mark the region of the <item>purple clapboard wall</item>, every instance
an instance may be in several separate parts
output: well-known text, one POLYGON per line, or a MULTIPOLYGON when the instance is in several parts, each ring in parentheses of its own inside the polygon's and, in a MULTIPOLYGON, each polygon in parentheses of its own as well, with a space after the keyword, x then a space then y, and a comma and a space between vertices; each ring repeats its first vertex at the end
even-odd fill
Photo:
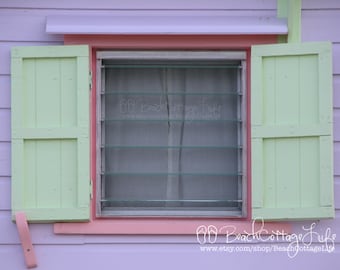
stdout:
MULTIPOLYGON (((286 253, 267 249, 267 243, 262 243, 263 250, 243 251, 236 247, 245 246, 241 240, 226 246, 224 237, 219 238, 220 246, 227 248, 218 251, 202 249, 195 236, 145 236, 104 235, 100 236, 90 235, 55 235, 51 224, 30 224, 30 230, 38 261, 38 269, 123 269, 225 269, 229 268, 244 269, 319 269, 323 268, 334 269, 340 262, 340 29, 340 0, 302 0, 302 41, 322 41, 329 40, 333 42, 334 132, 334 170, 336 219, 317 222, 316 227, 317 236, 324 236, 327 230, 337 235, 335 252, 301 252, 291 259, 286 253)), ((136 15, 141 16, 151 14, 182 14, 240 16, 276 16, 276 0, 190 0, 186 1, 180 0, 167 1, 155 0, 141 1, 137 0, 115 1, 69 0, 49 1, 1 0, 0 5, 0 265, 1 269, 18 270, 25 269, 18 233, 11 219, 11 189, 10 98, 11 94, 10 75, 10 49, 14 46, 47 45, 63 44, 63 35, 46 34, 46 17, 64 15, 79 16, 136 15)), ((311 222, 295 222, 294 227, 294 234, 305 234, 303 226, 309 227, 311 222)), ((286 245, 278 240, 273 243, 278 247, 286 245)), ((313 238, 314 244, 318 246, 318 239, 313 238)), ((255 247, 260 245, 254 244, 246 246, 255 247)))

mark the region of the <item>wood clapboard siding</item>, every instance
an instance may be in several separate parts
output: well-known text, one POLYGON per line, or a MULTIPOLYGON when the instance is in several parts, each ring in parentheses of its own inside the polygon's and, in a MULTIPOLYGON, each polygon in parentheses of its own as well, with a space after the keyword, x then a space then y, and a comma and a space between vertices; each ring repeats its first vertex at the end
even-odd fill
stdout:
MULTIPOLYGON (((1 177, 0 175, 0 211, 5 211, 3 210, 10 211, 11 207, 11 196, 9 190, 10 192, 11 188, 10 183, 11 185, 10 178, 8 177, 1 177)), ((0 242, 1 244, 1 240, 0 242)))
MULTIPOLYGON (((1 233, 0 235, 0 247, 2 246, 1 245, 16 244, 20 244, 19 236, 16 230, 16 227, 11 220, 11 215, 10 211, 6 210, 7 211, 1 210, 0 213, 0 217, 1 231, 7 233, 1 233)), ((3 257, 0 257, 1 261, 3 261, 3 257)))
MULTIPOLYGON (((333 42, 333 74, 336 75, 340 75, 340 60, 339 62, 340 56, 340 42, 336 43, 337 42, 333 42)), ((340 17, 340 12, 339 14, 339 19, 340 17)), ((339 26, 340 24, 340 19, 339 21, 339 26)), ((340 36, 340 33, 339 34, 340 36)))
POLYGON ((11 98, 10 89, 10 76, 6 75, 0 75, 0 108, 3 109, 10 109, 10 102, 11 98))
MULTIPOLYGON (((148 0, 142 2, 138 0, 116 1, 106 0, 102 0, 94 2, 91 0, 82 0, 81 5, 77 2, 64 0, 60 1, 52 1, 38 0, 34 1, 20 0, 1 0, 0 7, 8 8, 29 9, 80 9, 85 10, 90 9, 109 9, 113 10, 118 9, 193 9, 193 4, 189 1, 176 0, 170 1, 148 0)), ((195 3, 195 9, 272 9, 276 9, 276 1, 260 0, 238 0, 240 1, 228 0, 223 1, 219 0, 206 1, 204 0, 197 0, 195 3)), ((338 0, 304 0, 302 3, 302 8, 315 9, 327 9, 340 8, 340 4, 338 0)))
POLYGON ((340 75, 334 75, 333 78, 333 107, 336 109, 340 109, 340 75))
POLYGON ((340 176, 335 176, 334 194, 335 202, 335 209, 339 211, 340 211, 340 176))
POLYGON ((11 139, 10 128, 11 117, 11 113, 10 109, 6 108, 0 108, 0 121, 1 125, 0 132, 0 142, 10 142, 11 139))
POLYGON ((337 164, 340 164, 340 142, 334 142, 334 173, 336 176, 340 176, 340 166, 337 164))
POLYGON ((2 34, 2 40, 7 41, 58 41, 62 42, 63 38, 62 36, 58 36, 48 35, 45 34, 45 22, 46 18, 44 16, 12 15, 5 15, 0 13, 0 32, 7 34, 2 34), (12 31, 8 31, 9 28, 12 31), (25 31, 22 30, 25 29, 25 31), (20 33, 20 35, 17 34, 20 33))
MULTIPOLYGON (((11 146, 9 142, 0 142, 0 177, 9 176, 11 175, 11 164, 10 160, 11 158, 11 154, 10 152, 11 146)), ((6 192, 10 192, 9 190, 6 192)))
MULTIPOLYGON (((57 45, 63 42, 62 36, 45 34, 45 16, 66 14, 71 15, 144 14, 154 13, 209 14, 242 15, 256 16, 260 14, 264 16, 276 14, 276 0, 213 0, 209 1, 203 0, 190 1, 176 0, 171 1, 153 0, 98 1, 88 0, 64 0, 54 1, 38 0, 34 1, 20 0, 0 0, 0 31, 1 35, 0 46, 0 263, 0 269, 25 269, 20 243, 15 225, 11 221, 11 191, 10 172, 11 147, 8 138, 10 131, 10 48, 14 46, 45 45, 57 45)), ((59 270, 72 268, 81 269, 107 269, 109 264, 118 269, 144 269, 151 260, 153 269, 181 269, 186 268, 209 269, 213 266, 218 268, 224 265, 236 266, 240 269, 251 269, 275 267, 279 269, 317 269, 326 268, 332 269, 339 263, 340 245, 338 244, 334 253, 323 253, 317 254, 306 252, 300 253, 295 259, 288 259, 286 252, 273 252, 263 260, 262 253, 232 252, 213 252, 202 254, 195 236, 130 236, 54 235, 53 226, 48 224, 35 224, 30 226, 33 241, 38 259, 39 269, 59 270)), ((319 232, 323 232, 328 228, 337 235, 336 241, 340 242, 340 82, 340 36, 339 32, 340 18, 340 0, 302 0, 302 40, 307 41, 333 40, 334 100, 334 141, 335 206, 338 211, 335 220, 322 220, 317 224, 319 232)), ((310 222, 295 223, 295 233, 301 232, 302 226, 310 224, 310 222)))
POLYGON ((340 1, 338 0, 302 0, 302 9, 314 9, 318 10, 323 9, 340 9, 340 1))
POLYGON ((330 40, 334 42, 340 42, 340 31, 338 26, 340 22, 340 8, 337 9, 327 10, 318 11, 320 10, 302 10, 302 16, 301 20, 302 24, 302 40, 307 41, 326 40, 330 40), (317 36, 315 33, 317 28, 319 30, 317 36))
POLYGON ((204 0, 187 1, 179 0, 166 1, 154 0, 146 0, 142 1, 138 0, 127 0, 123 1, 115 0, 103 0, 95 1, 91 0, 73 1, 66 0, 52 1, 38 0, 34 1, 20 0, 1 0, 0 7, 26 9, 58 9, 97 10, 103 9, 116 10, 122 9, 135 10, 143 10, 176 9, 174 10, 183 9, 187 9, 191 10, 196 9, 211 10, 218 9, 216 10, 225 9, 247 9, 251 10, 262 9, 276 9, 276 0, 240 0, 236 1, 232 0, 212 0, 208 1, 204 0))
MULTIPOLYGON (((275 252, 269 253, 264 257, 262 252, 202 252, 197 244, 187 245, 169 245, 159 244, 150 246, 148 245, 105 245, 99 246, 94 244, 92 245, 74 245, 68 246, 58 245, 36 246, 36 253, 39 258, 39 269, 57 270, 74 268, 83 270, 98 269, 119 269, 160 269, 164 270, 183 269, 193 269, 197 270, 216 269, 223 269, 226 265, 235 266, 239 269, 307 269, 327 269, 335 269, 334 266, 338 264, 338 258, 340 254, 340 246, 336 246, 335 252, 330 254, 325 252, 317 254, 310 252, 301 252, 293 259, 288 258, 287 252, 275 252)), ((2 263, 3 269, 24 269, 20 259, 10 260, 6 258, 10 254, 18 254, 21 252, 20 247, 12 246, 0 247, 0 255, 6 259, 2 263)))
POLYGON ((335 108, 333 112, 334 125, 333 129, 334 135, 334 141, 336 142, 340 142, 340 109, 336 108, 335 108))

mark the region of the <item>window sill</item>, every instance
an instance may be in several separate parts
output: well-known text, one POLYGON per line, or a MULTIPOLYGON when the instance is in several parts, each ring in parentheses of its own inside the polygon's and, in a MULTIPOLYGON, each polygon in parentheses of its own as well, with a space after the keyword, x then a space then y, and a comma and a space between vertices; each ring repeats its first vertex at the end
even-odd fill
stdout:
POLYGON ((109 234, 142 235, 195 235, 197 230, 201 226, 213 226, 217 229, 218 233, 223 235, 228 233, 228 235, 243 234, 273 234, 277 233, 284 234, 288 234, 292 232, 291 224, 287 223, 284 223, 253 221, 228 220, 224 219, 191 219, 169 218, 138 219, 134 218, 129 219, 118 218, 114 219, 95 219, 87 223, 58 223, 54 224, 54 234, 94 234, 98 235, 109 234))

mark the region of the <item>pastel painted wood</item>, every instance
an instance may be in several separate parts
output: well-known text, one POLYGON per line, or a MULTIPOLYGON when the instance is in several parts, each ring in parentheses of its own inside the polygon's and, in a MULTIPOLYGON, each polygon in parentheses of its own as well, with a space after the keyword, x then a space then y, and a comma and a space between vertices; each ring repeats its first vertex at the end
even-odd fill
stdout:
POLYGON ((89 51, 88 46, 47 46, 45 47, 15 47, 12 51, 12 211, 14 216, 17 211, 21 211, 26 214, 28 221, 41 221, 46 222, 72 220, 89 220, 89 185, 90 181, 89 172, 89 60, 89 51))
POLYGON ((332 92, 331 43, 302 43, 294 44, 265 45, 252 47, 251 117, 252 131, 252 218, 263 218, 269 220, 308 219, 330 218, 334 216, 333 188, 332 111, 332 92))
POLYGON ((24 255, 26 266, 28 268, 35 268, 37 265, 37 261, 30 234, 29 230, 25 213, 21 212, 17 212, 15 216, 16 223, 24 255))

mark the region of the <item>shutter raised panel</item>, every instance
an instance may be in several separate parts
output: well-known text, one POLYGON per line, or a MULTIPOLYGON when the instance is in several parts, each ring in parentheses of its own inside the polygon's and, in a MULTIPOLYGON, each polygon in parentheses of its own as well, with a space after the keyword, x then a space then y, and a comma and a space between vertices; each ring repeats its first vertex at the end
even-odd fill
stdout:
POLYGON ((329 218, 334 217, 333 186, 332 113, 332 86, 331 43, 317 43, 261 45, 252 47, 251 88, 251 96, 252 190, 252 217, 267 220, 312 219, 329 218))
POLYGON ((25 211, 28 221, 48 222, 57 221, 80 221, 89 219, 90 211, 90 205, 89 186, 90 182, 89 169, 90 165, 89 158, 89 50, 88 46, 43 46, 39 47, 16 47, 12 49, 12 192, 12 205, 13 217, 17 211, 25 211))

